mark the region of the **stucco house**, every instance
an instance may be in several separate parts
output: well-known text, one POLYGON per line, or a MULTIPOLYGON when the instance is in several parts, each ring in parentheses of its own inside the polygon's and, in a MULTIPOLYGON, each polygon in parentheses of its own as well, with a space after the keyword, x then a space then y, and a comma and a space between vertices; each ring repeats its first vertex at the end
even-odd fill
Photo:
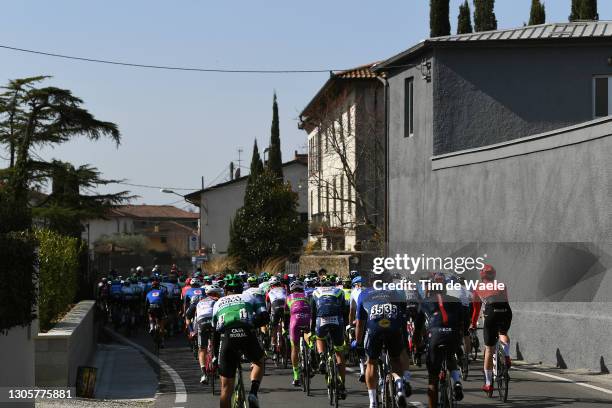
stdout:
MULTIPOLYGON (((185 199, 194 205, 200 207, 201 245, 211 256, 219 254, 226 254, 229 243, 229 230, 231 222, 236 212, 243 204, 248 175, 217 184, 185 195, 185 199)), ((293 159, 283 164, 284 181, 290 183, 293 191, 297 193, 299 198, 298 211, 303 219, 306 219, 307 207, 307 155, 295 153, 293 159)))
POLYGON ((299 126, 308 133, 308 159, 309 240, 322 250, 335 251, 378 250, 381 246, 384 223, 384 82, 372 71, 373 63, 333 74, 301 112, 299 126))
MULTIPOLYGON (((612 335, 612 321, 600 317, 612 315, 612 223, 610 187, 612 183, 612 96, 612 21, 549 24, 428 39, 377 65, 373 71, 385 74, 388 88, 388 145, 387 170, 389 254, 403 253, 433 256, 483 256, 497 268, 499 278, 508 284, 514 312, 513 343, 524 359, 556 364, 560 355, 570 367, 600 368, 601 361, 612 361, 612 353, 605 340, 612 335)), ((476 279, 477 271, 465 275, 476 279)))

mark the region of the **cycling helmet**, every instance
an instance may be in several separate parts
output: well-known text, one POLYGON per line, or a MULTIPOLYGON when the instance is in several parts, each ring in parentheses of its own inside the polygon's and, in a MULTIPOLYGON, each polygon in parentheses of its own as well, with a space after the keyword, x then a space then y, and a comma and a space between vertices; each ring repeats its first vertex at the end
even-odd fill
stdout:
POLYGON ((358 284, 362 284, 362 277, 360 276, 356 276, 358 277, 353 278, 351 282, 352 286, 354 286, 358 284))
POLYGON ((193 287, 197 288, 201 286, 201 282, 197 277, 196 279, 195 277, 191 279, 191 287, 193 287))
POLYGON ((317 277, 318 275, 316 271, 312 270, 308 273, 308 277, 313 278, 317 277))
POLYGON ((349 275, 350 279, 354 279, 355 277, 359 276, 359 272, 356 270, 351 270, 349 273, 349 275))
POLYGON ((192 278, 188 278, 185 280, 185 284, 187 285, 191 285, 191 282, 192 278))
POLYGON ((350 278, 346 277, 342 279, 342 284, 345 289, 350 289, 351 287, 351 283, 352 283, 350 278))
POLYGON ((491 265, 486 263, 480 272, 481 281, 482 280, 488 281, 492 281, 494 280, 496 276, 496 272, 495 268, 491 265))
POLYGON ((294 292, 297 291, 302 292, 304 289, 304 285, 301 281, 297 280, 295 281, 293 281, 290 285, 290 292, 294 292))
POLYGON ((169 276, 169 282, 174 284, 178 283, 178 277, 175 275, 173 274, 169 276))
POLYGON ((243 288, 243 287, 242 283, 240 279, 227 280, 224 287, 226 291, 230 291, 236 293, 241 293, 243 288))
POLYGON ((138 266, 136 269, 136 272, 140 273, 144 272, 144 268, 142 266, 138 266))
POLYGON ((247 283, 251 286, 253 286, 257 285, 258 280, 257 277, 253 276, 249 276, 247 279, 247 283))
POLYGON ((273 276, 269 281, 270 286, 276 286, 281 284, 281 282, 279 278, 275 276, 273 276))
POLYGON ((217 285, 210 285, 205 289, 205 293, 207 296, 222 297, 224 292, 223 289, 217 285))
POLYGON ((154 289, 159 289, 160 287, 160 282, 156 279, 154 279, 151 284, 151 287, 154 289))
POLYGON ((202 296, 200 295, 195 295, 190 298, 190 303, 193 304, 191 305, 196 304, 201 300, 202 296))
POLYGON ((320 286, 325 287, 333 286, 332 285, 332 281, 331 279, 324 276, 320 278, 320 286))
POLYGON ((308 277, 304 280, 304 284, 308 287, 312 287, 311 288, 316 286, 316 279, 309 277, 308 277))
POLYGON ((207 275, 203 277, 203 283, 206 285, 208 285, 212 284, 212 278, 208 275, 207 275))

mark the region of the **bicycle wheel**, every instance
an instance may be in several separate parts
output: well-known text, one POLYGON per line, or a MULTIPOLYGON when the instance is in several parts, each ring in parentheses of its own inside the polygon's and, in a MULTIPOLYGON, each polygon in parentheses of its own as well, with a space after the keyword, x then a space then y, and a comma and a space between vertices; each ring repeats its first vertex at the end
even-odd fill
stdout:
POLYGON ((338 391, 339 387, 339 377, 338 368, 336 364, 336 358, 333 349, 330 353, 330 361, 332 369, 333 387, 334 392, 333 393, 334 399, 333 407, 338 408, 339 404, 339 395, 338 391))
POLYGON ((244 385, 242 379, 241 367, 239 366, 236 371, 236 378, 234 390, 232 397, 232 408, 247 408, 247 405, 245 395, 244 385))
POLYGON ((383 407, 388 408, 394 408, 395 404, 394 399, 395 394, 396 396, 393 377, 390 373, 386 373, 385 378, 385 385, 383 395, 384 395, 383 402, 383 407))
POLYGON ((472 346, 472 351, 471 349, 472 354, 472 358, 474 361, 477 360, 479 349, 479 341, 478 336, 474 333, 471 340, 472 346))
POLYGON ((468 353, 464 353, 462 360, 462 376, 463 380, 467 380, 469 375, 469 357, 468 353))
POLYGON ((499 396, 501 401, 506 402, 508 398, 508 391, 509 383, 508 370, 505 363, 505 355, 502 348, 498 342, 496 349, 497 360, 496 369, 496 385, 498 389, 499 396))

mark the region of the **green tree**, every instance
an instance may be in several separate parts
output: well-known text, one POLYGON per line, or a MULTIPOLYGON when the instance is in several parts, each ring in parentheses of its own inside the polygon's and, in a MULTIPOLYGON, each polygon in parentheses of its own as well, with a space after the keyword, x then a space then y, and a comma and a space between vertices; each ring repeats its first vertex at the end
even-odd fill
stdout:
POLYGON ((529 25, 535 25, 544 24, 546 19, 545 9, 545 5, 538 0, 532 0, 532 2, 530 14, 529 25))
POLYGON ((230 243, 228 249, 229 255, 239 258, 242 267, 251 267, 269 258, 288 256, 297 252, 301 249, 303 240, 307 235, 307 227, 306 222, 302 221, 297 210, 298 204, 298 194, 292 191, 288 183, 281 182, 274 173, 269 170, 265 171, 252 180, 252 187, 245 193, 244 204, 236 213, 230 228, 230 243))
POLYGON ((430 0, 430 36, 435 37, 446 36, 450 35, 451 31, 449 15, 449 0, 430 0))
POLYGON ((273 102, 273 115, 271 129, 271 134, 267 167, 280 180, 283 180, 282 160, 280 134, 279 125, 278 106, 276 93, 274 93, 273 102))
POLYGON ((39 162, 33 159, 32 151, 40 146, 58 145, 69 141, 78 136, 84 136, 92 140, 97 140, 104 136, 109 137, 118 145, 120 140, 120 133, 115 124, 98 120, 82 106, 84 102, 68 90, 55 87, 36 87, 41 82, 49 77, 39 76, 10 81, 4 93, 0 95, 0 144, 6 145, 14 158, 14 164, 8 169, 0 170, 0 178, 6 185, 0 197, 0 216, 0 224, 10 225, 12 230, 25 230, 31 228, 31 217, 29 210, 28 194, 32 183, 39 179, 39 162), (8 214, 9 219, 3 219, 8 214))
POLYGON ((580 6, 580 19, 585 20, 599 20, 598 9, 597 4, 597 0, 582 0, 580 6))
POLYGON ((256 139, 255 138, 253 149, 252 158, 250 166, 249 182, 254 178, 263 172, 264 168, 263 163, 260 156, 256 139))
POLYGON ((52 181, 51 194, 42 202, 37 204, 33 209, 34 216, 47 222, 48 228, 61 234, 81 239, 82 225, 81 221, 89 219, 103 218, 109 209, 117 205, 125 204, 135 196, 129 196, 127 191, 105 194, 83 194, 83 190, 91 192, 98 186, 117 182, 120 180, 108 180, 102 179, 100 173, 96 168, 86 165, 75 168, 72 164, 59 161, 48 162, 37 162, 38 168, 38 177, 49 177, 52 181))
POLYGON ((497 22, 496 17, 494 12, 494 8, 495 0, 474 0, 474 30, 478 32, 496 30, 497 28, 497 22))
POLYGON ((466 0, 463 4, 459 6, 458 23, 457 30, 457 34, 465 34, 472 33, 473 29, 471 19, 470 7, 468 1, 466 0))
POLYGON ((575 21, 580 19, 580 5, 581 7, 582 0, 572 0, 571 5, 571 13, 569 17, 569 21, 575 21))

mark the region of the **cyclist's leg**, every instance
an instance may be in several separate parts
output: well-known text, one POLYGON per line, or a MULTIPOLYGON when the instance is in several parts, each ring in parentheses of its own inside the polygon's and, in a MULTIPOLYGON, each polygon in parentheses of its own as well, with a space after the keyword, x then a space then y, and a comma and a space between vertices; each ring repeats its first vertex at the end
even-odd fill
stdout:
POLYGON ((344 337, 344 332, 342 323, 337 325, 333 325, 331 329, 332 331, 332 337, 336 359, 339 374, 343 385, 345 382, 346 366, 345 368, 344 344, 345 346, 344 337))
POLYGON ((198 355, 198 359, 200 366, 202 374, 202 382, 204 382, 208 379, 205 377, 206 373, 206 361, 208 342, 210 334, 206 326, 197 324, 197 333, 198 355))
POLYGON ((229 408, 231 404, 231 397, 235 381, 234 378, 238 364, 240 364, 240 357, 236 357, 240 354, 236 349, 231 338, 224 333, 221 336, 219 346, 219 373, 221 381, 220 402, 220 408, 229 408))
POLYGON ((370 403, 370 407, 376 406, 377 400, 377 389, 378 383, 377 362, 382 350, 382 342, 380 341, 380 337, 376 332, 372 332, 370 329, 366 329, 365 334, 364 343, 365 355, 367 356, 365 378, 370 403))
POLYGON ((246 336, 241 338, 241 349, 244 353, 247 359, 252 363, 252 367, 250 376, 251 382, 251 386, 249 392, 249 403, 257 402, 257 394, 263 377, 264 371, 263 367, 265 354, 258 341, 255 332, 249 329, 243 329, 246 336))
POLYGON ((493 372, 493 356, 498 338, 498 332, 499 332, 496 321, 495 316, 492 312, 488 313, 486 310, 484 313, 483 335, 485 347, 484 356, 484 362, 485 386, 489 386, 492 384, 493 372))
POLYGON ((438 338, 437 333, 432 333, 432 336, 429 340, 426 351, 426 365, 428 373, 428 402, 430 408, 434 408, 438 406, 438 384, 439 376, 442 365, 442 360, 443 356, 438 347, 438 338))
POLYGON ((508 335, 508 332, 510 328, 512 319, 512 313, 510 308, 508 307, 507 311, 502 314, 498 316, 498 323, 499 341, 502 343, 504 354, 506 358, 506 363, 509 367, 511 365, 510 358, 510 339, 508 335))

